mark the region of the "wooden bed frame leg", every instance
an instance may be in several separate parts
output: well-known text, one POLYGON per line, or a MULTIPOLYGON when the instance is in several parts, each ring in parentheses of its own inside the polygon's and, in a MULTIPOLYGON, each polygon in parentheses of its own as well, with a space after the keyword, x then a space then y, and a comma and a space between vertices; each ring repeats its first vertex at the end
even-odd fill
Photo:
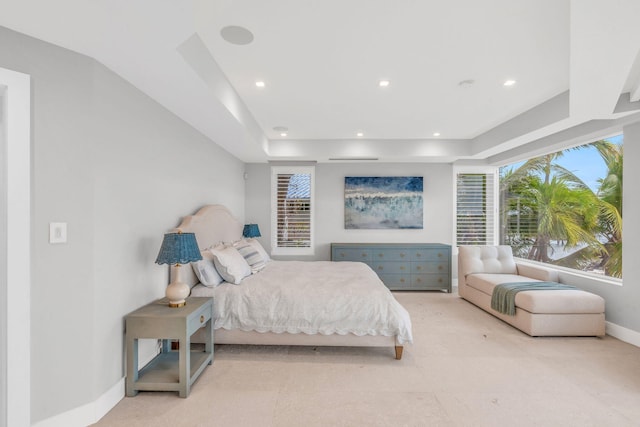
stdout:
POLYGON ((395 359, 397 360, 401 360, 403 352, 403 346, 395 346, 395 359))

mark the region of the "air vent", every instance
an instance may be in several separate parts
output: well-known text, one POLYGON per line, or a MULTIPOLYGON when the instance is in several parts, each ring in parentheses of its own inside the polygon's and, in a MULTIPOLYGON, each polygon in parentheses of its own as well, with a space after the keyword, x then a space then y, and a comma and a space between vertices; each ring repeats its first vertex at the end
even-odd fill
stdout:
POLYGON ((345 157, 341 158, 330 158, 327 160, 332 161, 378 161, 379 159, 380 158, 368 157, 345 157))

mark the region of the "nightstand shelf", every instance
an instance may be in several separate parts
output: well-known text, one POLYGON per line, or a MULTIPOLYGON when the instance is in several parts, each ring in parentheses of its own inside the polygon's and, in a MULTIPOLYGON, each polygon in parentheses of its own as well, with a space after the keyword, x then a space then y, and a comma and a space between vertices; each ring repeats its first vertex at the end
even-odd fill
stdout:
POLYGON ((126 396, 134 396, 140 391, 178 391, 181 398, 189 395, 191 386, 202 372, 213 360, 213 331, 212 327, 213 307, 213 298, 187 298, 187 303, 184 307, 176 308, 168 307, 166 299, 158 300, 131 313, 125 317, 126 329, 127 363, 126 396), (162 352, 143 368, 138 371, 138 339, 149 338, 163 339, 162 352), (207 340, 202 351, 191 350, 191 336, 201 328, 205 328, 207 340), (172 352, 170 342, 177 339, 179 349, 172 352))
MULTIPOLYGON (((138 378, 136 385, 137 390, 157 390, 161 387, 168 391, 179 391, 180 384, 179 379, 179 351, 172 351, 168 353, 161 353, 139 371, 138 378)), ((210 354, 200 351, 190 351, 190 382, 193 383, 207 365, 210 354)))

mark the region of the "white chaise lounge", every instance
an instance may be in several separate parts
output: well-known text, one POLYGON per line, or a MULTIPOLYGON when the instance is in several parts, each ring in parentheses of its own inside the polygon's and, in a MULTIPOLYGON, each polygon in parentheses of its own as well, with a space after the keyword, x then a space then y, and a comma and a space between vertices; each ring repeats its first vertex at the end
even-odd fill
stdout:
POLYGON ((532 336, 601 336, 605 334, 604 299, 597 295, 581 290, 540 290, 519 292, 515 298, 516 312, 514 316, 503 314, 491 308, 491 300, 493 289, 497 284, 506 283, 539 281, 558 282, 558 273, 547 268, 516 263, 510 246, 460 246, 458 258, 458 292, 461 297, 511 325, 532 336))

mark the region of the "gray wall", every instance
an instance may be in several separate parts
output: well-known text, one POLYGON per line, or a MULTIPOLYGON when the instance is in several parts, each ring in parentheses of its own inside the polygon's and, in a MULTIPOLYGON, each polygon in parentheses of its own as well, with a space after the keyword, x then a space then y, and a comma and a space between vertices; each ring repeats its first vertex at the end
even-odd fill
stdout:
POLYGON ((5 114, 5 106, 6 98, 3 94, 3 88, 0 86, 0 200, 0 242, 4 242, 0 245, 0 289, 0 427, 5 427, 7 423, 7 330, 7 245, 7 199, 6 160, 5 131, 6 133, 5 114))
MULTIPOLYGON (((315 255, 311 257, 302 257, 298 259, 328 260, 330 256, 330 242, 430 242, 451 244, 453 229, 453 189, 452 166, 447 164, 411 163, 404 164, 374 163, 324 164, 316 164, 315 175, 316 182, 315 193, 316 204, 315 213, 315 255), (424 230, 344 230, 344 180, 345 176, 424 176, 424 230)), ((247 171, 246 192, 246 220, 259 224, 262 236, 260 240, 266 249, 270 247, 271 229, 270 180, 270 166, 266 164, 249 164, 245 166, 247 171)))
POLYGON ((92 59, 0 27, 0 67, 31 74, 32 80, 32 236, 31 419, 34 423, 94 401, 123 377, 123 315, 162 295, 168 279, 167 267, 153 264, 164 232, 178 224, 181 217, 208 203, 224 203, 239 219, 244 219, 244 164, 229 154, 122 79, 92 59), (48 241, 48 222, 68 222, 68 244, 51 246, 48 241))

